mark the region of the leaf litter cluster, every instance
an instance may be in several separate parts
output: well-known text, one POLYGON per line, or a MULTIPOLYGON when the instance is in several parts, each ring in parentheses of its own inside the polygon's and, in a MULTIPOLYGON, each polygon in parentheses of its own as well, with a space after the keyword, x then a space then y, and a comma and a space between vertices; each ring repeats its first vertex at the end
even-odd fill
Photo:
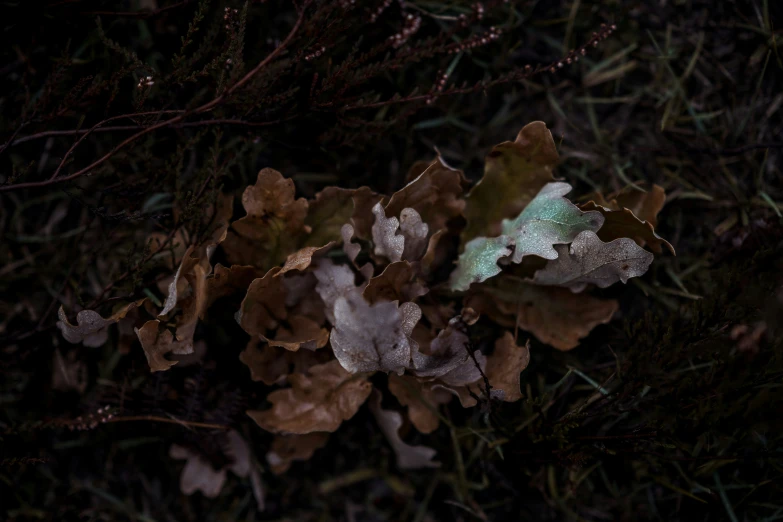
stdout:
MULTIPOLYGON (((619 303, 593 294, 598 289, 644 274, 661 248, 674 249, 653 230, 665 199, 662 189, 588 195, 587 202, 577 205, 565 198, 572 186, 555 178, 554 169, 560 159, 550 132, 543 122, 533 122, 521 130, 515 141, 500 143, 488 154, 483 178, 470 189, 463 173, 437 157, 391 197, 368 189, 327 188, 310 200, 296 197, 293 181, 269 167, 260 171, 255 184, 245 189, 240 200, 246 215, 232 221, 232 195, 222 195, 205 217, 208 234, 186 248, 183 240, 175 249, 178 263, 158 288, 166 297, 159 307, 148 298, 126 304, 104 319, 93 310, 80 311, 73 325, 62 308, 58 325, 66 341, 95 347, 106 341, 107 327, 117 322, 124 331, 133 328, 152 372, 173 371, 184 356, 194 356, 196 325, 207 320, 214 303, 239 302, 234 318, 251 339, 239 356, 251 379, 274 387, 263 402, 246 411, 259 427, 276 435, 266 458, 274 473, 285 473, 293 460, 307 459, 366 403, 404 470, 439 466, 434 448, 406 444, 399 430, 408 421, 423 435, 435 431, 442 420, 441 408, 456 398, 463 408, 521 399, 520 376, 530 361, 529 343, 519 342, 520 329, 558 350, 570 350, 597 325, 611 321, 619 303), (472 346, 470 328, 482 314, 502 328, 488 354, 472 346), (211 263, 217 251, 229 264, 211 263)), ((236 431, 228 436, 229 463, 217 469, 182 446, 171 446, 171 457, 188 460, 182 476, 182 492, 217 496, 228 471, 247 477, 248 448, 236 431)))

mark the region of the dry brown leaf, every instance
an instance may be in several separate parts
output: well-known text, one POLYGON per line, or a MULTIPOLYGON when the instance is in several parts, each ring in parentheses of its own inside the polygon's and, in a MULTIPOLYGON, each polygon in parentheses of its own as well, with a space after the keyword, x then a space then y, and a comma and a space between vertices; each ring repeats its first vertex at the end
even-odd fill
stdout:
POLYGON ((374 193, 367 187, 361 187, 357 189, 348 189, 333 187, 328 187, 316 195, 315 199, 309 202, 310 208, 305 223, 311 230, 306 240, 306 245, 310 246, 321 245, 340 238, 341 227, 345 224, 352 224, 355 228, 357 237, 369 238, 369 228, 372 224, 372 216, 369 210, 383 197, 374 193))
POLYGON ((658 227, 657 216, 665 204, 666 196, 664 189, 657 185, 652 185, 651 190, 644 192, 630 187, 609 195, 605 204, 597 201, 598 204, 615 210, 625 208, 631 210, 636 217, 643 221, 651 223, 653 227, 658 227))
POLYGON ((316 450, 323 448, 327 443, 329 435, 328 433, 315 432, 302 435, 289 435, 283 436, 279 435, 274 437, 270 450, 266 455, 266 459, 273 473, 277 475, 285 473, 290 467, 293 461, 304 461, 308 460, 312 457, 316 450))
POLYGON ((82 310, 77 315, 77 325, 71 324, 68 320, 63 307, 59 307, 57 326, 61 331, 66 341, 73 344, 81 343, 89 347, 98 347, 103 345, 108 339, 107 327, 121 320, 130 312, 143 304, 146 298, 130 303, 122 307, 110 316, 104 319, 96 312, 92 310, 82 310))
POLYGON ((578 206, 582 211, 599 211, 605 218, 603 225, 597 232, 598 237, 603 241, 608 242, 621 238, 631 238, 641 247, 647 246, 656 253, 661 253, 663 244, 673 255, 675 252, 673 246, 655 233, 652 222, 642 221, 630 210, 626 208, 614 210, 591 201, 578 206))
POLYGON ((334 360, 327 363, 311 367, 307 374, 295 373, 287 376, 292 387, 271 392, 267 398, 273 404, 269 410, 262 411, 248 410, 248 414, 261 428, 274 433, 304 434, 315 432, 334 432, 344 420, 350 419, 366 400, 372 390, 372 386, 364 375, 354 375, 342 368, 338 361, 334 360))
POLYGON ((434 340, 430 343, 428 353, 423 353, 417 349, 412 355, 412 369, 414 374, 420 377, 439 378, 443 383, 454 386, 460 386, 475 382, 481 377, 481 372, 476 365, 477 361, 482 368, 487 359, 477 349, 472 356, 469 351, 470 345, 469 339, 460 326, 461 318, 457 317, 450 320, 447 328, 443 329, 434 340))
POLYGON ((493 390, 502 390, 502 400, 509 402, 514 402, 522 398, 520 387, 520 374, 527 366, 530 360, 529 341, 524 347, 517 346, 513 335, 509 332, 505 332, 504 336, 496 341, 494 351, 487 359, 485 373, 493 390))
POLYGON ((439 467, 441 464, 432 460, 437 452, 432 448, 424 446, 410 446, 400 439, 399 430, 403 423, 402 417, 397 411, 381 409, 381 393, 374 389, 369 404, 370 409, 396 455, 397 466, 401 469, 414 469, 439 467))
POLYGON ((446 404, 451 401, 453 395, 441 389, 433 389, 431 383, 421 381, 415 377, 406 375, 401 376, 391 373, 388 382, 389 390, 398 400, 401 405, 408 407, 408 417, 417 430, 424 434, 433 432, 439 426, 439 418, 436 412, 439 405, 446 404))
POLYGON ((332 241, 321 247, 305 247, 287 256, 285 263, 281 270, 275 275, 278 276, 282 275, 292 270, 304 271, 310 266, 314 259, 320 257, 331 249, 337 243, 332 241))
POLYGON ((525 126, 519 133, 514 142, 505 142, 495 146, 486 157, 484 175, 468 194, 464 214, 468 224, 462 234, 462 245, 477 236, 498 236, 501 232, 501 220, 517 216, 548 182, 554 181, 552 170, 559 160, 554 141, 544 122, 536 121, 525 126))
POLYGON ((415 279, 417 275, 415 270, 406 260, 389 264, 381 274, 371 279, 363 293, 364 298, 371 304, 382 301, 398 301, 402 302, 411 301, 427 293, 426 287, 415 279))
POLYGON ((273 339, 267 337, 262 335, 260 338, 269 342, 270 346, 279 347, 292 351, 296 351, 300 349, 315 350, 324 347, 329 340, 329 331, 321 326, 323 325, 304 315, 290 315, 285 324, 279 327, 273 339))
POLYGON ((223 247, 231 264, 252 265, 262 269, 266 269, 280 264, 290 252, 296 249, 301 237, 309 232, 309 228, 305 225, 305 219, 308 213, 308 202, 303 198, 295 199, 295 188, 292 180, 285 178, 278 172, 272 169, 266 168, 260 171, 255 185, 247 187, 242 196, 242 203, 247 215, 233 223, 224 243, 223 247))
POLYGON ((294 352, 278 347, 271 346, 267 343, 251 338, 244 351, 240 353, 239 359, 248 367, 253 381, 261 381, 268 385, 281 384, 290 373, 306 373, 310 367, 327 362, 332 356, 325 351, 314 352, 309 350, 302 350, 294 352))
POLYGON ((465 207, 465 201, 461 198, 464 187, 467 183, 461 171, 452 168, 445 164, 442 159, 438 158, 432 162, 412 181, 392 196, 385 208, 386 215, 399 216, 405 208, 414 209, 428 226, 431 231, 437 231, 445 228, 448 221, 453 218, 462 214, 465 207))
POLYGON ((484 287, 474 294, 466 298, 465 304, 488 316, 497 323, 508 328, 518 327, 535 335, 540 341, 560 350, 569 350, 578 346, 580 339, 589 334, 597 325, 608 323, 619 307, 618 301, 601 299, 584 294, 577 295, 564 288, 535 286, 501 278, 493 287, 484 287))
POLYGON ((220 264, 216 264, 214 271, 206 280, 206 296, 205 313, 216 300, 241 292, 244 295, 253 280, 261 277, 265 274, 253 266, 232 265, 229 269, 220 264))
POLYGON ((143 349, 149 365, 152 372, 165 371, 178 362, 169 360, 163 356, 169 353, 176 354, 188 354, 193 352, 193 343, 191 338, 184 341, 177 341, 172 333, 164 327, 160 332, 160 320, 149 320, 140 328, 136 328, 135 330, 143 349))
POLYGON ((285 304, 286 289, 283 278, 275 277, 281 268, 275 267, 268 271, 263 277, 253 280, 248 288, 237 315, 237 322, 249 335, 265 335, 268 331, 276 329, 282 320, 287 317, 287 310, 285 304))

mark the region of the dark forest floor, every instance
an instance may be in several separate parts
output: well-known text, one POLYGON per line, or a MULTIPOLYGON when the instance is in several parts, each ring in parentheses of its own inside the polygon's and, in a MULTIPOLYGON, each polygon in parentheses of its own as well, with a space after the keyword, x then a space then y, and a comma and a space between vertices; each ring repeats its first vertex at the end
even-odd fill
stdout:
MULTIPOLYGON (((0 500, 3 520, 292 520, 312 521, 629 520, 767 522, 783 519, 783 118, 783 3, 775 1, 486 1, 480 18, 472 2, 253 1, 83 0, 32 2, 3 0, 0 93, 0 500), (200 210, 221 192, 239 195, 263 167, 273 167, 295 182, 297 197, 311 198, 326 186, 367 187, 388 195, 403 187, 413 163, 440 155, 473 183, 481 177, 488 151, 537 119, 551 128, 561 160, 555 174, 574 185, 574 200, 587 193, 659 184, 668 194, 656 231, 671 242, 678 255, 659 255, 645 276, 597 292, 621 303, 611 323, 598 326, 572 351, 558 351, 529 335, 531 362, 521 375, 522 400, 465 410, 455 401, 441 410, 441 427, 426 436, 405 424, 405 441, 435 448, 441 467, 403 471, 366 405, 330 436, 324 447, 278 476, 264 459, 274 438, 249 419, 244 410, 258 408, 270 387, 253 380, 238 357, 248 340, 229 309, 215 311, 195 331, 207 350, 199 362, 152 374, 134 334, 110 328, 108 342, 95 349, 65 342, 55 324, 61 304, 71 319, 84 307, 109 315, 114 305, 132 299, 165 300, 156 283, 173 270, 151 253, 150 234, 170 235, 201 220, 200 210), (184 461, 169 457, 171 445, 186 446, 220 466, 221 432, 199 424, 230 426, 250 444, 252 474, 244 479, 231 473, 216 498, 180 492, 184 461), (341 69, 354 46, 362 52, 378 48, 393 34, 409 39, 341 69), (615 24, 616 28, 576 61, 565 57, 615 24), (261 73, 242 81, 258 65, 261 73)), ((497 337, 497 326, 483 318, 470 331, 479 349, 497 337)))

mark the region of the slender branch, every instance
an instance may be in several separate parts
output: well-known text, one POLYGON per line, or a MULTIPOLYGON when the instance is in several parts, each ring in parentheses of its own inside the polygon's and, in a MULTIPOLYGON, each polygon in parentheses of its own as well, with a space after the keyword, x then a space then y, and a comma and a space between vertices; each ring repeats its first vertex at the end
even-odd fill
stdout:
MULTIPOLYGON (((37 188, 65 182, 79 177, 91 171, 104 163, 127 145, 156 130, 179 123, 191 114, 201 114, 212 110, 253 78, 256 74, 273 60, 290 44, 303 22, 306 3, 302 8, 295 24, 283 42, 255 67, 239 80, 234 85, 212 100, 189 112, 184 113, 143 129, 122 141, 108 152, 87 166, 69 175, 58 178, 52 178, 46 181, 22 183, 17 184, 0 186, 0 192, 28 188, 37 188)), ((58 171, 74 148, 73 146, 64 157, 58 171)), ((85 135, 79 141, 84 139, 85 135)))
POLYGON ((173 418, 160 417, 151 415, 140 415, 138 416, 114 417, 106 420, 105 423, 127 422, 140 421, 148 421, 166 423, 176 424, 189 427, 211 429, 230 430, 229 426, 218 424, 200 422, 186 421, 173 418))

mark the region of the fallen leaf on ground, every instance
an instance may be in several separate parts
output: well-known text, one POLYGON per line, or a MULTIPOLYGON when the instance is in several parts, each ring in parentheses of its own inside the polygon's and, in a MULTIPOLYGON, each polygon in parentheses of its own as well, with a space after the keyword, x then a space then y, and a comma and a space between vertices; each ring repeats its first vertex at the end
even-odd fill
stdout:
POLYGON ((169 353, 176 354, 188 354, 193 352, 193 344, 192 339, 181 341, 175 340, 174 335, 165 327, 160 331, 160 320, 149 320, 140 328, 136 328, 135 330, 143 349, 149 365, 152 372, 165 371, 178 362, 166 359, 164 356, 169 353))
POLYGON ((558 258, 548 262, 545 268, 537 271, 532 281, 537 284, 563 286, 575 293, 580 292, 589 284, 594 284, 601 288, 605 288, 618 281, 626 283, 629 278, 640 276, 646 272, 653 260, 653 254, 639 247, 632 239, 624 238, 607 243, 602 242, 594 232, 584 231, 576 237, 570 247, 565 245, 557 245, 558 258))
POLYGON ((522 128, 514 142, 505 142, 495 146, 485 159, 484 175, 468 194, 464 213, 467 223, 462 235, 462 245, 479 236, 494 236, 500 234, 501 220, 518 215, 544 186, 549 182, 554 181, 552 171, 560 159, 551 134, 544 122, 535 121, 522 128))
POLYGON ((408 407, 408 417, 417 430, 424 434, 433 432, 439 426, 439 418, 436 412, 439 405, 446 404, 451 401, 452 395, 445 390, 433 389, 431 383, 421 381, 415 377, 406 375, 401 376, 391 373, 388 382, 389 390, 398 400, 401 405, 408 407))
POLYGON ((274 438, 269 452, 266 455, 266 459, 273 473, 277 475, 285 473, 290 467, 293 461, 304 461, 308 460, 312 457, 316 450, 323 448, 328 441, 329 433, 315 432, 302 435, 287 435, 283 436, 279 435, 274 438))
POLYGON ((656 253, 661 253, 663 244, 672 254, 676 253, 670 243, 656 234, 651 222, 641 220, 630 210, 626 208, 613 210, 590 201, 578 207, 585 211, 599 211, 604 217, 604 223, 596 235, 603 241, 608 242, 620 238, 627 237, 632 239, 641 247, 647 246, 656 253))
POLYGON ((441 464, 432 460, 437 452, 432 448, 424 446, 410 446, 400 439, 399 430, 403 423, 402 417, 398 412, 381 409, 381 393, 374 389, 369 404, 370 409, 396 455, 397 466, 401 469, 414 469, 439 467, 441 464))
POLYGON ((108 339, 107 327, 119 321, 134 309, 140 306, 147 299, 141 299, 124 306, 107 318, 103 318, 96 312, 92 310, 82 310, 77 315, 77 325, 71 324, 68 320, 63 307, 59 307, 57 326, 61 331, 66 341, 73 344, 82 343, 88 347, 98 347, 103 345, 108 339))
POLYGON ((372 390, 372 386, 364 375, 354 375, 343 368, 337 360, 311 367, 307 374, 295 373, 287 377, 292 387, 274 391, 266 398, 273 406, 268 410, 262 411, 248 410, 248 414, 261 428, 274 433, 304 434, 315 432, 334 432, 344 420, 350 419, 366 400, 372 390))
POLYGON ((371 305, 361 295, 354 293, 336 300, 334 308, 335 323, 331 333, 331 344, 335 355, 342 367, 352 373, 378 371, 402 373, 409 364, 412 350, 410 336, 415 325, 421 315, 420 309, 413 303, 405 303, 399 307, 396 302, 381 302, 371 305))
POLYGON ((417 281, 417 275, 415 269, 406 261, 399 261, 388 265, 381 274, 371 279, 363 293, 364 298, 371 304, 382 301, 398 301, 402 302, 411 301, 427 293, 427 288, 417 281))
POLYGON ((487 359, 485 373, 493 390, 502 390, 502 400, 506 402, 514 402, 522 398, 520 387, 520 374, 527 366, 530 359, 529 342, 524 346, 518 347, 511 332, 505 332, 504 336, 496 341, 493 353, 487 359))
POLYGON ((618 309, 619 303, 614 300, 602 299, 584 294, 576 294, 564 288, 540 286, 508 280, 502 276, 493 286, 478 287, 476 292, 466 298, 465 303, 502 326, 510 328, 518 327, 536 336, 540 341, 560 350, 569 350, 578 346, 580 339, 589 334, 597 325, 608 323, 618 309))

